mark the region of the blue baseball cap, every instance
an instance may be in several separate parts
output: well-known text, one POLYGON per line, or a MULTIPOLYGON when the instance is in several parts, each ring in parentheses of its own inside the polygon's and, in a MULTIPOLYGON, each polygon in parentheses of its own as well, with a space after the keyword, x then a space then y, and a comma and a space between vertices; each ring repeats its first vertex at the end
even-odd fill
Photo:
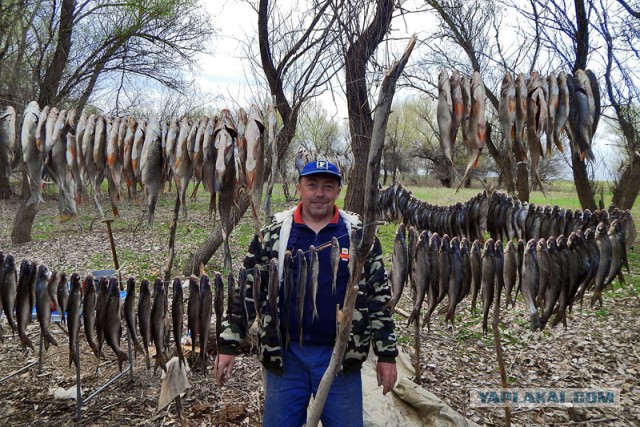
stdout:
POLYGON ((300 173, 300 177, 308 176, 318 174, 326 174, 334 176, 338 179, 340 186, 341 184, 341 176, 338 169, 336 165, 326 160, 316 160, 318 161, 313 161, 306 164, 300 173))

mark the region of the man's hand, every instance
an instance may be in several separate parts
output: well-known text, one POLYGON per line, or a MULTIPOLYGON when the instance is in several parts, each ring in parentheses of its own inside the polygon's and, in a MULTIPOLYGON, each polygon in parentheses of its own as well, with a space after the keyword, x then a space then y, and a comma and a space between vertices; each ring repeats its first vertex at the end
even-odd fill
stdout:
POLYGON ((383 395, 385 395, 394 387, 397 377, 397 371, 395 363, 382 362, 378 361, 376 366, 376 370, 378 386, 383 385, 383 395))
POLYGON ((222 386, 231 376, 233 371, 233 367, 235 362, 235 355, 218 354, 214 362, 215 374, 218 386, 222 386))

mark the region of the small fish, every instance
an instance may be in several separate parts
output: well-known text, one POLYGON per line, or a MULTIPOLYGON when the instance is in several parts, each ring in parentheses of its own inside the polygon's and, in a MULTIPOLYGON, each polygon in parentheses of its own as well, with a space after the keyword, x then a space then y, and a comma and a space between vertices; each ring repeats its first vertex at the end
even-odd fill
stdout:
POLYGON ((63 272, 59 276, 54 272, 47 286, 47 290, 51 303, 56 309, 62 320, 64 317, 64 313, 61 309, 58 299, 57 288, 58 290, 58 283, 63 281, 66 287, 67 279, 67 274, 63 272))
POLYGON ((241 266, 238 273, 238 286, 239 292, 240 306, 242 310, 242 317, 245 324, 245 328, 248 328, 248 322, 249 316, 248 309, 246 304, 247 282, 247 271, 245 267, 241 266))
POLYGON ((124 304, 124 311, 125 319, 130 336, 130 338, 133 343, 135 350, 145 355, 144 349, 140 343, 136 330, 136 324, 134 308, 135 304, 135 278, 131 277, 127 279, 127 289, 124 304))
POLYGON ((449 301, 445 321, 450 320, 453 326, 455 319, 455 309, 462 291, 463 281, 462 257, 460 251, 460 244, 457 236, 450 241, 450 269, 451 273, 449 278, 448 293, 449 301))
POLYGON ((122 329, 120 315, 120 292, 118 278, 112 277, 109 281, 107 299, 104 310, 104 335, 107 343, 116 355, 120 371, 122 373, 122 363, 128 361, 128 356, 120 347, 122 329))
POLYGON ((595 278, 595 286, 591 300, 591 306, 592 308, 597 300, 602 307, 602 293, 606 285, 606 280, 612 265, 612 248, 606 224, 602 222, 596 227, 595 236, 595 240, 600 253, 598 269, 595 278))
MULTIPOLYGON (((546 292, 552 280, 552 276, 559 277, 561 272, 553 267, 553 258, 557 256, 557 245, 555 237, 551 236, 549 239, 549 243, 544 238, 540 238, 537 242, 536 247, 536 257, 538 265, 539 275, 539 284, 536 299, 536 305, 542 307, 544 303, 546 292), (551 254, 550 249, 553 245, 554 255, 551 254)), ((544 326, 545 321, 541 320, 544 326)))
POLYGON ((385 306, 385 308, 395 308, 400 299, 408 277, 408 259, 406 239, 406 231, 405 224, 401 223, 397 226, 394 242, 392 258, 391 277, 392 297, 385 306))
POLYGON ((440 144, 445 159, 449 165, 453 165, 452 154, 451 149, 452 145, 451 140, 450 141, 453 116, 453 103, 451 95, 451 90, 449 77, 446 69, 441 69, 438 80, 438 93, 437 120, 440 138, 440 144))
POLYGON ((319 319, 317 308, 316 301, 318 286, 319 267, 318 256, 314 245, 309 246, 309 268, 311 272, 311 296, 313 311, 313 319, 319 319))
POLYGON ((534 331, 540 328, 540 320, 538 311, 538 307, 536 303, 536 297, 538 293, 539 279, 539 271, 536 256, 536 241, 531 239, 527 242, 523 257, 522 285, 521 290, 526 305, 529 310, 531 318, 530 319, 531 331, 534 331))
POLYGON ((97 343, 98 349, 98 358, 102 353, 102 348, 105 336, 104 333, 105 313, 105 309, 108 298, 108 291, 109 279, 106 277, 102 277, 99 282, 97 292, 96 304, 95 308, 96 314, 96 320, 95 324, 96 328, 97 343))
MULTIPOLYGON (((199 339, 200 349, 200 359, 206 374, 206 368, 208 341, 209 333, 211 324, 212 308, 212 293, 208 275, 204 274, 200 278, 200 335, 199 339)), ((223 287, 221 275, 217 272, 215 276, 216 286, 216 296, 223 293, 223 287)), ((217 323, 215 328, 218 328, 217 323)))
POLYGON ((228 274, 227 291, 227 312, 226 310, 227 319, 231 322, 232 320, 233 306, 235 298, 235 291, 236 287, 235 278, 232 271, 228 274))
POLYGON ((173 336, 176 347, 176 351, 179 357, 180 363, 184 364, 185 362, 184 354, 181 341, 183 328, 183 291, 181 279, 176 277, 173 282, 173 291, 172 308, 171 312, 172 316, 173 336))
POLYGON ((50 326, 51 304, 48 291, 48 284, 52 276, 51 272, 45 265, 40 265, 37 272, 36 289, 36 309, 38 321, 40 325, 45 350, 48 350, 50 344, 57 346, 57 342, 49 330, 50 326))
POLYGON ((429 286, 430 278, 429 236, 427 231, 423 231, 417 240, 415 252, 415 280, 414 284, 415 288, 413 306, 412 312, 408 320, 408 324, 419 321, 420 312, 429 286))
MULTIPOLYGON (((408 267, 408 277, 413 288, 415 287, 414 283, 414 279, 415 257, 417 247, 417 243, 419 236, 415 227, 413 226, 409 226, 407 237, 407 245, 408 267)), ((428 245, 428 236, 427 238, 427 247, 428 245)))
POLYGON ((291 298, 293 287, 293 270, 292 266, 293 262, 291 250, 285 252, 283 267, 283 277, 284 299, 285 321, 284 320, 285 330, 285 348, 289 348, 290 339, 290 335, 289 331, 290 327, 291 298))
POLYGON ((608 234, 611 245, 612 252, 610 269, 605 280, 605 286, 612 282, 621 270, 624 265, 629 272, 629 266, 627 258, 624 234, 619 219, 614 219, 609 227, 608 234))
POLYGON ((330 259, 331 260, 332 282, 332 292, 335 296, 336 292, 337 280, 337 275, 339 267, 340 259, 340 246, 337 238, 333 235, 332 239, 330 259))
POLYGON ((146 362, 147 369, 150 369, 149 346, 151 342, 151 305, 150 284, 147 279, 142 279, 140 286, 140 294, 138 302, 138 321, 146 362))
POLYGON ((439 272, 438 281, 438 291, 436 305, 441 303, 445 296, 447 295, 451 272, 451 260, 450 255, 451 249, 450 238, 447 233, 442 236, 441 244, 438 253, 438 268, 439 272))
MULTIPOLYGON (((269 269, 268 294, 268 301, 269 313, 274 320, 274 325, 280 325, 280 315, 278 307, 279 281, 278 260, 274 258, 270 260, 269 269)), ((282 341, 280 334, 280 326, 277 327, 278 342, 282 341)))
POLYGON ((3 272, 2 277, 2 281, 0 290, 1 294, 2 308, 3 309, 8 322, 13 332, 18 331, 18 326, 14 318, 13 309, 16 305, 18 278, 14 256, 9 253, 6 257, 2 266, 3 272))
MULTIPOLYGON (((495 285, 496 301, 499 303, 502 292, 505 287, 504 274, 504 262, 505 258, 504 255, 503 244, 501 240, 495 241, 495 263, 496 267, 495 272, 495 285)), ((495 307, 494 310, 499 308, 500 307, 495 307)))
POLYGON ((481 289, 482 279, 482 252, 481 245, 480 241, 476 239, 472 244, 471 249, 470 255, 471 271, 472 275, 471 290, 472 297, 471 308, 472 313, 476 311, 476 305, 477 297, 481 289))
POLYGON ((296 282, 297 284, 297 299, 296 303, 297 315, 297 319, 299 327, 299 344, 303 345, 303 322, 307 276, 307 262, 304 253, 301 249, 298 249, 296 256, 297 262, 297 273, 298 273, 296 282))
POLYGON ((431 316, 438 304, 439 282, 439 272, 438 253, 442 243, 442 241, 438 233, 433 233, 429 239, 429 244, 428 255, 429 259, 428 263, 429 269, 427 287, 428 308, 422 324, 422 329, 426 324, 430 332, 430 320, 431 316))
POLYGON ((495 248, 494 240, 490 238, 485 242, 484 249, 482 253, 482 279, 481 279, 483 311, 483 316, 482 325, 483 335, 487 336, 488 326, 488 317, 490 308, 492 304, 495 290, 496 269, 495 248))
POLYGON ((260 323, 262 315, 262 301, 261 294, 262 296, 261 282, 261 278, 260 265, 256 264, 254 267, 252 276, 253 280, 252 287, 252 292, 254 307, 256 314, 256 318, 258 319, 258 323, 260 323))
MULTIPOLYGON (((192 345, 193 350, 197 347, 200 330, 200 293, 198 281, 196 275, 191 275, 189 278, 189 295, 187 307, 187 323, 188 331, 191 337, 192 345)), ((192 351, 192 356, 195 356, 195 351, 192 351)))
POLYGON ((79 339, 80 323, 82 296, 82 292, 80 276, 78 273, 73 273, 70 278, 70 285, 71 289, 69 293, 68 306, 67 324, 69 332, 69 368, 73 362, 78 367, 79 360, 79 356, 76 352, 76 343, 79 339))
POLYGON ((165 304, 166 295, 164 289, 164 284, 161 278, 157 278, 154 283, 154 295, 153 302, 150 314, 150 318, 151 336, 156 348, 154 372, 160 367, 166 372, 167 371, 165 358, 164 354, 165 304))
MULTIPOLYGON (((216 320, 216 343, 219 338, 222 331, 222 326, 224 306, 224 283, 222 277, 220 273, 216 272, 214 280, 215 287, 214 292, 213 301, 214 309, 216 320)), ((202 288, 201 290, 201 304, 202 302, 202 288)), ((201 325, 203 325, 203 320, 201 317, 201 325)))
POLYGON ((517 249, 513 241, 511 239, 507 244, 504 254, 504 266, 503 270, 506 294, 506 300, 505 307, 508 307, 512 302, 512 294, 513 290, 516 286, 518 270, 517 249))
POLYGON ((22 348, 26 349, 28 347, 34 349, 33 345, 27 335, 26 330, 27 326, 30 321, 31 312, 30 301, 30 280, 32 275, 31 272, 31 263, 26 259, 21 262, 19 276, 19 280, 17 285, 16 304, 16 316, 18 333, 21 341, 22 348))
POLYGON ((468 238, 464 237, 461 241, 460 246, 460 250, 462 262, 462 278, 463 282, 462 291, 458 298, 457 304, 459 304, 463 299, 467 297, 471 289, 472 276, 471 271, 471 262, 470 260, 471 244, 468 238))

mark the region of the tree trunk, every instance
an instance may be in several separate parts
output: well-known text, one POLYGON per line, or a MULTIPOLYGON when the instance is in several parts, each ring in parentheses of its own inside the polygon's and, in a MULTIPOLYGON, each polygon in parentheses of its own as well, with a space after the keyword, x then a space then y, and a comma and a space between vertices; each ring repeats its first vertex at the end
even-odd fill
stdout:
MULTIPOLYGON (((223 242, 222 232, 220 227, 216 227, 214 231, 196 251, 189 262, 183 267, 183 274, 188 277, 192 274, 197 274, 198 267, 201 263, 206 264, 217 250, 223 242)), ((249 197, 245 194, 243 194, 240 199, 238 208, 233 210, 233 215, 231 215, 231 225, 230 229, 233 230, 237 224, 249 207, 249 197)))
POLYGON ((596 210, 597 206, 595 200, 594 194, 592 190, 591 185, 587 172, 585 162, 580 160, 579 154, 571 154, 574 179, 577 194, 581 204, 582 209, 596 210))
POLYGON ((486 141, 486 145, 490 155, 495 161, 500 173, 500 178, 505 185, 507 192, 511 194, 514 193, 516 188, 513 176, 513 167, 511 157, 506 155, 502 155, 492 140, 492 131, 493 127, 487 122, 486 141))
POLYGON ((38 104, 42 106, 49 105, 56 105, 58 101, 57 97, 59 84, 67 64, 72 41, 72 33, 74 22, 74 13, 76 4, 76 0, 63 0, 61 5, 59 26, 58 31, 58 37, 55 51, 50 64, 47 70, 39 92, 38 104))
POLYGON ((528 170, 527 163, 525 162, 518 162, 516 168, 516 190, 518 199, 523 202, 527 201, 528 203, 530 194, 528 170))
POLYGON ((368 91, 366 75, 368 61, 389 30, 395 3, 391 0, 378 0, 376 7, 376 13, 370 24, 357 40, 350 45, 345 55, 345 80, 347 104, 354 162, 349 178, 349 185, 345 196, 344 209, 362 214, 364 210, 364 193, 361 189, 365 186, 366 165, 368 161, 373 125, 372 113, 368 98, 368 91))
POLYGON ((14 220, 11 238, 13 244, 25 243, 32 240, 32 226, 38 211, 39 206, 41 199, 40 189, 39 185, 35 184, 31 186, 27 184, 28 180, 26 172, 23 170, 23 200, 18 210, 14 220))
POLYGON ((618 182, 613 191, 612 203, 617 207, 621 209, 631 209, 633 206, 640 190, 640 156, 635 154, 631 163, 626 166, 618 182))

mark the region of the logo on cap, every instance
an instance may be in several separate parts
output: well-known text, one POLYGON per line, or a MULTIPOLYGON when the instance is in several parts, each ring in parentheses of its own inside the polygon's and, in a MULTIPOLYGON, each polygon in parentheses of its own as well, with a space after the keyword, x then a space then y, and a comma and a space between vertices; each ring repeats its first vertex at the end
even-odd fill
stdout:
POLYGON ((328 163, 329 162, 320 160, 318 161, 317 162, 317 166, 316 164, 317 169, 323 169, 328 170, 328 163))

